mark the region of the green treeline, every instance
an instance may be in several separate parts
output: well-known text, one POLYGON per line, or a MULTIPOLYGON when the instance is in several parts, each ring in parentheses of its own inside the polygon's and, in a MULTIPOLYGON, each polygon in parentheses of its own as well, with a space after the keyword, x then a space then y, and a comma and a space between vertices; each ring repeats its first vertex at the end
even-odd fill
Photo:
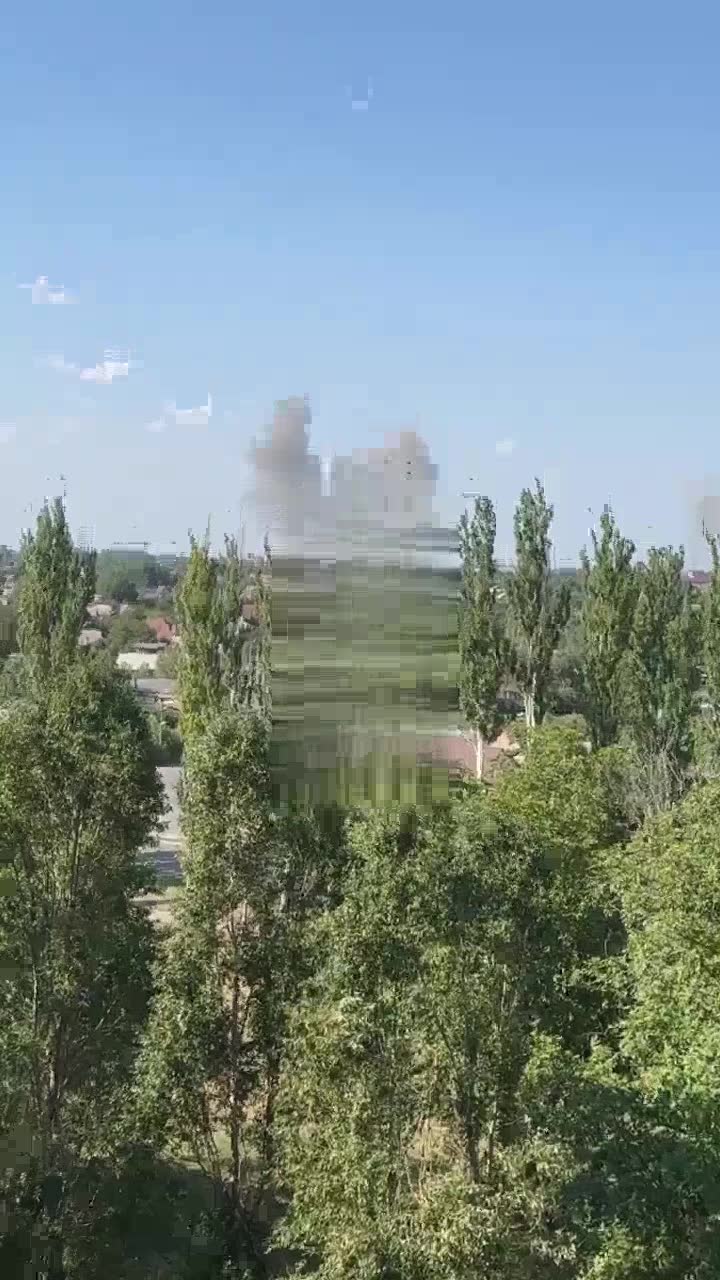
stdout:
POLYGON ((720 732, 720 558, 713 542, 711 583, 701 596, 685 583, 682 552, 660 547, 643 566, 607 511, 573 582, 550 572, 552 512, 539 484, 520 495, 513 575, 497 572, 493 505, 481 498, 460 524, 461 576, 439 582, 388 571, 312 570, 263 559, 246 564, 231 539, 220 556, 194 542, 175 605, 181 632, 183 886, 172 900, 171 923, 158 925, 148 909, 155 878, 144 854, 164 816, 151 730, 129 681, 108 656, 78 649, 77 638, 96 585, 96 560, 74 549, 60 501, 44 509, 25 547, 17 597, 20 658, 3 674, 0 710, 0 1276, 9 1280, 262 1280, 299 1274, 334 1280, 698 1280, 720 1275, 720 732), (476 774, 441 794, 418 786, 377 788, 386 755, 376 753, 363 795, 341 784, 371 738, 398 726, 462 725, 475 747, 476 774), (485 749, 506 726, 521 747, 490 780, 484 770, 485 749))

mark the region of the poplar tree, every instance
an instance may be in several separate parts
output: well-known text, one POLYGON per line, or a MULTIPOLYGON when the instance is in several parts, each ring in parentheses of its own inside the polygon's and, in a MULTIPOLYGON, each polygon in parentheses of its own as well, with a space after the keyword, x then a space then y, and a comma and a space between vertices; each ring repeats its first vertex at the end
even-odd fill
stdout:
POLYGON ((640 572, 640 589, 626 656, 622 665, 622 717, 624 726, 642 758, 664 760, 671 771, 679 775, 689 762, 692 748, 692 719, 695 707, 695 696, 700 684, 700 664, 701 620, 683 576, 684 551, 666 547, 651 549, 647 564, 640 572))
POLYGON ((476 755, 476 778, 483 778, 484 745, 496 737, 504 720, 498 701, 503 679, 511 666, 511 650, 499 601, 495 558, 496 516, 491 500, 487 496, 475 499, 474 513, 471 519, 464 513, 459 522, 460 549, 462 561, 461 610, 459 631, 461 664, 460 685, 460 709, 473 732, 476 755))
POLYGON ((18 636, 20 649, 34 675, 41 680, 77 655, 78 638, 86 616, 86 611, 95 591, 95 553, 84 553, 74 548, 62 499, 56 498, 52 504, 46 502, 38 518, 35 531, 24 534, 21 552, 22 569, 18 605, 18 636))
POLYGON ((622 536, 611 513, 605 510, 600 519, 600 537, 592 530, 593 562, 584 549, 581 554, 584 592, 581 614, 582 639, 582 676, 586 718, 594 747, 609 746, 616 741, 619 729, 618 682, 620 667, 628 648, 638 591, 637 577, 631 564, 635 549, 633 542, 622 536))
MULTIPOLYGON (((192 539, 188 566, 179 596, 182 654, 179 671, 183 735, 187 742, 193 734, 200 733, 210 718, 225 706, 236 709, 251 708, 263 715, 269 714, 269 631, 268 586, 263 565, 252 572, 241 556, 235 538, 226 538, 224 557, 212 557, 207 535, 202 542, 192 539), (244 607, 252 594, 255 598, 256 616, 251 622, 244 615, 244 607)), ((270 559, 266 547, 266 565, 270 559)))
POLYGON ((146 718, 126 677, 101 657, 87 655, 53 671, 50 680, 32 683, 27 696, 0 717, 0 945, 0 1149, 5 1157, 0 1162, 0 1273, 11 1258, 18 1260, 12 1273, 62 1278, 69 1243, 98 1221, 93 1166, 122 1145, 122 1093, 128 1083, 150 993, 154 940, 147 909, 137 898, 153 877, 137 854, 149 845, 158 827, 163 805, 146 718))
POLYGON ((712 561, 710 585, 702 600, 702 623, 704 688, 713 730, 717 733, 720 728, 720 555, 717 536, 707 536, 712 561))
POLYGON ((535 490, 523 489, 514 517, 516 564, 509 586, 509 596, 517 638, 517 673, 523 697, 526 724, 530 730, 543 719, 546 707, 552 659, 570 612, 570 593, 566 583, 556 590, 551 579, 549 531, 554 512, 552 505, 547 503, 543 487, 536 479, 535 490))

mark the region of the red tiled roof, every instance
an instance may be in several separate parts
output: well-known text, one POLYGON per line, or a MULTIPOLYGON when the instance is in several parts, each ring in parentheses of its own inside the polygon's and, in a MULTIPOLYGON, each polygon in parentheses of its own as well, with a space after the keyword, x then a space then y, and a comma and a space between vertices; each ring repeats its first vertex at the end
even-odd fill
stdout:
POLYGON ((170 643, 176 634, 176 629, 172 623, 162 616, 152 617, 147 619, 147 627, 154 635, 157 641, 163 643, 170 643))

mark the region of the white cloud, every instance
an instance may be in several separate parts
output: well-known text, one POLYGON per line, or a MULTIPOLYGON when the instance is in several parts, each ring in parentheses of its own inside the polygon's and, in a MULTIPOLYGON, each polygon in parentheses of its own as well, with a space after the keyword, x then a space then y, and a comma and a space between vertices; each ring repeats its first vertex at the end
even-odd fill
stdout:
POLYGON ((34 305, 72 305, 78 300, 62 286, 50 286, 47 276, 38 276, 32 284, 22 284, 17 287, 24 289, 29 289, 31 293, 31 300, 34 305))
POLYGON ((15 423, 11 422, 0 422, 0 445, 8 443, 15 438, 17 431, 17 427, 15 423))
POLYGON ((67 361, 63 355, 52 355, 46 358, 44 362, 46 366, 58 372, 78 375, 81 381, 105 384, 111 383, 115 378, 128 376, 131 365, 129 353, 122 353, 112 350, 107 350, 104 354, 104 359, 93 366, 81 367, 74 363, 67 361))
POLYGON ((509 456, 516 450, 516 443, 513 439, 508 438, 496 441, 495 451, 498 456, 505 457, 509 456))
POLYGON ((83 368, 80 373, 81 380, 107 384, 111 383, 115 378, 129 376, 130 360, 129 353, 121 353, 115 350, 105 350, 104 359, 93 367, 83 368))
POLYGON ((146 424, 145 429, 149 432, 158 434, 173 427, 203 427, 208 426, 212 415, 212 396, 208 393, 207 404, 184 410, 179 410, 174 402, 165 403, 160 417, 146 424))

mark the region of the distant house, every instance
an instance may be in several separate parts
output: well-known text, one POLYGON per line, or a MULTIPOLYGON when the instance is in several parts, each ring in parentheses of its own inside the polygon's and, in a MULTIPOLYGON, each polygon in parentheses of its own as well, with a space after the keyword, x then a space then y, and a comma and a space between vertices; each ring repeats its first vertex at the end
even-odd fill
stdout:
POLYGON ((100 648, 104 643, 104 637, 101 630, 93 628, 83 628, 80 632, 78 639, 78 644, 84 648, 100 648))
POLYGON ((711 575, 708 571, 698 570, 688 570, 687 577, 690 585, 700 590, 705 590, 711 584, 711 575))
POLYGON ((176 681, 168 678, 148 677, 137 677, 134 682, 137 693, 144 704, 155 709, 179 710, 179 704, 176 681))
POLYGON ((147 670, 154 671, 157 665, 159 654, 159 650, 163 646, 159 646, 157 650, 149 652, 143 651, 129 651, 124 653, 120 653, 117 658, 117 665, 125 670, 137 672, 147 669, 147 670))
POLYGON ((110 618, 114 614, 114 609, 112 604, 104 602, 94 602, 87 607, 87 615, 94 620, 99 621, 110 618))
POLYGON ((143 590, 141 594, 141 600, 146 603, 159 603, 171 599, 172 595, 172 588, 163 585, 155 587, 149 587, 143 590))
POLYGON ((173 642, 177 635, 177 631, 175 625, 162 615, 147 618, 146 624, 149 631, 153 634, 156 641, 165 645, 173 642))

